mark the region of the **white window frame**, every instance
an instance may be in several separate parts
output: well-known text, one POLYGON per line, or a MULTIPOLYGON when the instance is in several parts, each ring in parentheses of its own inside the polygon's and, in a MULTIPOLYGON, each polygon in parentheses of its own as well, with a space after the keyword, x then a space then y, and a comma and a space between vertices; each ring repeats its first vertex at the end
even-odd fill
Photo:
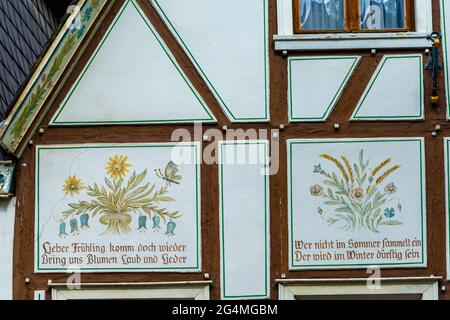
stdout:
POLYGON ((368 279, 311 279, 289 280, 276 280, 279 284, 279 300, 296 300, 297 297, 320 296, 324 297, 331 296, 366 296, 370 298, 370 295, 384 295, 388 296, 403 295, 421 295, 422 300, 439 300, 439 282, 443 278, 434 276, 423 278, 393 278, 369 279, 371 284, 373 280, 378 280, 382 283, 379 289, 369 289, 367 285, 368 279))
POLYGON ((210 300, 210 285, 213 283, 208 281, 201 282, 175 282, 135 283, 106 283, 98 284, 90 283, 81 284, 81 289, 69 289, 66 284, 49 284, 52 288, 52 300, 108 300, 112 299, 116 300, 120 299, 145 300, 159 299, 170 300, 174 299, 179 300, 210 300))
POLYGON ((431 42, 425 38, 433 31, 432 18, 432 0, 415 0, 415 32, 365 33, 337 33, 315 34, 294 34, 292 0, 277 0, 278 30, 278 34, 274 36, 275 49, 279 51, 285 51, 294 50, 298 51, 313 50, 335 50, 358 49, 383 49, 416 48, 426 48, 431 47, 431 42))

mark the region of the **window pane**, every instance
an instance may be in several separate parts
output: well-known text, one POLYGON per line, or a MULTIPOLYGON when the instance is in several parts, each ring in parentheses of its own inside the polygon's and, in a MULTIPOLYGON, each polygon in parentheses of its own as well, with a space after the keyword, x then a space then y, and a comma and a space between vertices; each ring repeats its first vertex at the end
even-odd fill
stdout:
POLYGON ((304 30, 344 30, 345 23, 344 22, 344 0, 300 0, 301 29, 304 30))
POLYGON ((361 30, 387 29, 396 29, 405 28, 405 0, 360 0, 361 30))

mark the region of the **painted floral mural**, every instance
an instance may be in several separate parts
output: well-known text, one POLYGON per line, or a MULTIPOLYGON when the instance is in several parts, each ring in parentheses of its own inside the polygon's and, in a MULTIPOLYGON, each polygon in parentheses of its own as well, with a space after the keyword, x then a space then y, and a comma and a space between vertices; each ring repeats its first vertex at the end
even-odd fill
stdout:
POLYGON ((392 163, 393 159, 389 158, 372 167, 369 159, 365 159, 364 150, 360 150, 358 161, 353 163, 344 155, 338 158, 328 154, 321 154, 320 158, 333 165, 334 171, 327 171, 322 169, 323 163, 314 166, 314 173, 321 177, 322 181, 310 187, 311 196, 320 199, 321 205, 317 210, 318 214, 331 226, 335 226, 346 231, 365 231, 379 233, 380 226, 397 226, 402 224, 399 217, 402 211, 402 206, 398 197, 396 197, 397 189, 395 182, 390 181, 386 183, 393 173, 399 170, 402 166, 392 163))
POLYGON ((178 211, 172 212, 165 208, 162 204, 176 201, 169 194, 169 189, 172 183, 179 184, 182 179, 177 165, 171 161, 167 164, 163 173, 160 169, 155 170, 156 177, 160 178, 165 184, 160 187, 146 181, 148 174, 147 169, 140 173, 135 171, 131 172, 132 165, 126 155, 114 155, 109 158, 105 168, 106 174, 103 183, 94 183, 90 185, 86 185, 81 178, 74 175, 67 178, 62 189, 66 196, 74 197, 84 193, 89 197, 89 201, 80 201, 69 204, 69 209, 63 212, 59 230, 59 236, 64 237, 68 235, 66 228, 70 226, 70 233, 74 235, 80 234, 80 230, 90 229, 90 219, 98 217, 101 224, 105 226, 105 234, 121 235, 132 232, 133 217, 137 217, 137 231, 142 232, 147 231, 147 223, 151 220, 155 233, 161 229, 161 221, 166 225, 166 236, 175 236, 176 220, 182 216, 178 211))

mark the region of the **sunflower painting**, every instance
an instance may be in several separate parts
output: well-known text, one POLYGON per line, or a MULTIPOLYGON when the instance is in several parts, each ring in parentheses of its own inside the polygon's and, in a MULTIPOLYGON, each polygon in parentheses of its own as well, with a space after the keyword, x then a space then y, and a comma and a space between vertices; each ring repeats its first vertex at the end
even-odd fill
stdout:
POLYGON ((85 187, 84 183, 78 178, 74 175, 75 176, 68 177, 65 181, 65 183, 63 187, 63 191, 64 191, 66 195, 70 195, 72 197, 79 194, 85 187))
POLYGON ((110 157, 106 168, 107 174, 109 175, 111 179, 120 179, 124 177, 129 171, 129 169, 132 165, 128 163, 128 158, 127 156, 123 156, 115 155, 114 157, 110 157))
MULTIPOLYGON (((162 187, 158 187, 153 183, 147 182, 148 174, 147 169, 139 173, 135 171, 129 172, 133 165, 129 163, 128 156, 122 155, 110 156, 105 168, 106 174, 103 182, 86 185, 77 176, 72 176, 66 179, 62 189, 66 195, 75 196, 84 191, 90 199, 68 204, 69 208, 62 213, 63 218, 60 222, 60 230, 67 225, 66 221, 70 222, 71 233, 79 234, 78 222, 80 222, 82 230, 89 229, 89 219, 98 217, 101 224, 105 226, 105 233, 116 235, 126 234, 132 231, 131 225, 135 215, 139 224, 138 229, 141 233, 147 231, 147 221, 153 221, 153 230, 158 231, 162 221, 167 225, 166 235, 171 236, 175 235, 176 221, 182 215, 177 211, 168 211, 162 204, 176 201, 169 194, 170 183, 165 183, 162 187)), ((170 166, 175 167, 177 173, 179 169, 175 163, 169 162, 170 166)), ((157 175, 156 177, 165 180, 157 175)))

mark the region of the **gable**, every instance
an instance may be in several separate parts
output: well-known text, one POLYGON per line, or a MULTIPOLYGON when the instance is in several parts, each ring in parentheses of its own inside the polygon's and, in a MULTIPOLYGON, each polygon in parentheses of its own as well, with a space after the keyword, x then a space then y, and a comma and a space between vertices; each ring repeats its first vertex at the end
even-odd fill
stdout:
POLYGON ((123 124, 192 122, 196 121, 207 122, 214 122, 215 118, 200 95, 181 68, 165 43, 135 1, 127 0, 109 29, 51 121, 50 125, 72 125, 95 124, 99 125, 116 124, 123 124))

